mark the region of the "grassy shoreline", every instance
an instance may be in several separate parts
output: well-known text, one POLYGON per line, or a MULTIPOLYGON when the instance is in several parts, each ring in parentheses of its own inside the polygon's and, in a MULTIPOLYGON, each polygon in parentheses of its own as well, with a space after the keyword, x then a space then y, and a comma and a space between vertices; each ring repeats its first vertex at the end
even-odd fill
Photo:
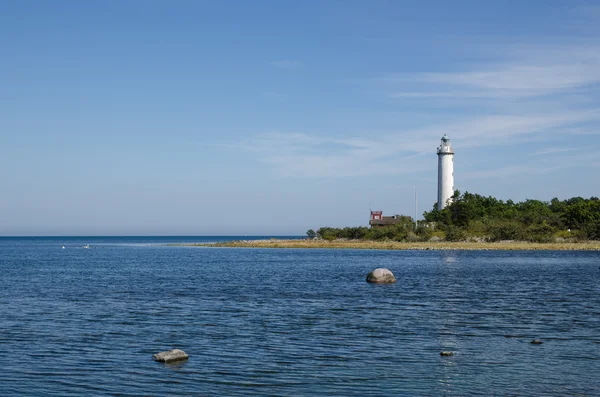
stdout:
POLYGON ((576 243, 536 243, 507 241, 503 242, 406 242, 384 241, 350 240, 335 240, 331 241, 321 240, 293 239, 286 240, 273 239, 269 240, 244 240, 213 243, 177 244, 181 246, 218 247, 239 248, 292 248, 313 249, 317 248, 336 249, 361 249, 384 250, 567 250, 590 251, 600 251, 600 241, 595 241, 576 243))

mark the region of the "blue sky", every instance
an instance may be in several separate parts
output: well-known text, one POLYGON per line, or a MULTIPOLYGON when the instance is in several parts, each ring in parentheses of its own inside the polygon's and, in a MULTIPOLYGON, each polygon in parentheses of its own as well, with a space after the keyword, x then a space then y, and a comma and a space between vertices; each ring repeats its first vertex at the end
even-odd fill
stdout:
POLYGON ((308 228, 367 224, 370 207, 392 213, 414 214, 414 188, 419 191, 419 213, 432 207, 436 199, 437 161, 435 150, 443 133, 451 137, 455 151, 455 188, 513 200, 599 196, 600 136, 600 4, 589 1, 237 1, 130 1, 108 2, 4 0, 0 5, 0 235, 193 234, 303 234, 308 228))

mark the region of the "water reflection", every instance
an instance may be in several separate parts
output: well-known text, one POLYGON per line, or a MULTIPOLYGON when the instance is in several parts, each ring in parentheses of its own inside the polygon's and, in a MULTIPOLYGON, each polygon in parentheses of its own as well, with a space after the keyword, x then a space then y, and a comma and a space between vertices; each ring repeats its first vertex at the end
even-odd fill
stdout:
POLYGON ((457 257, 455 252, 453 251, 441 251, 443 260, 446 263, 453 263, 457 262, 457 257))
POLYGON ((437 343, 440 351, 449 351, 454 354, 450 356, 440 356, 441 368, 438 379, 439 391, 442 395, 452 395, 456 381, 458 371, 457 364, 457 358, 462 354, 461 350, 462 346, 458 337, 457 314, 459 310, 460 299, 456 299, 456 292, 462 290, 461 276, 457 273, 457 257, 455 252, 451 251, 441 251, 441 257, 440 270, 437 275, 437 308, 439 319, 437 323, 437 330, 438 334, 437 343))
POLYGON ((178 371, 182 370, 187 363, 188 363, 189 359, 185 359, 187 360, 180 360, 172 362, 166 363, 162 363, 163 366, 171 370, 178 371))

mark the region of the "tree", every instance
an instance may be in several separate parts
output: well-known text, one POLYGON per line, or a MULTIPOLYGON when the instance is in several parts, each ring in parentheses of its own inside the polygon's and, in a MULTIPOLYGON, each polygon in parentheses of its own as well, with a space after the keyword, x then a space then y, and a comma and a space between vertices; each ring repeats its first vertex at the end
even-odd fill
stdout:
POLYGON ((306 234, 309 239, 313 239, 315 238, 317 234, 316 233, 313 229, 309 229, 306 233, 306 234))
MULTIPOLYGON (((504 201, 472 193, 455 191, 452 201, 442 210, 438 210, 436 206, 423 214, 426 222, 435 224, 435 230, 444 230, 446 241, 462 241, 468 236, 486 237, 489 241, 516 240, 539 242, 553 242, 558 234, 565 233, 569 236, 568 228, 573 230, 572 237, 580 239, 600 239, 600 199, 593 197, 589 199, 577 197, 561 201, 555 198, 548 202, 531 199, 516 203, 511 200, 504 201)), ((406 222, 377 228, 357 227, 336 228, 324 227, 316 231, 317 236, 326 240, 341 239, 408 241, 406 240, 430 239, 432 232, 423 225, 412 232, 412 219, 406 216, 406 222)))

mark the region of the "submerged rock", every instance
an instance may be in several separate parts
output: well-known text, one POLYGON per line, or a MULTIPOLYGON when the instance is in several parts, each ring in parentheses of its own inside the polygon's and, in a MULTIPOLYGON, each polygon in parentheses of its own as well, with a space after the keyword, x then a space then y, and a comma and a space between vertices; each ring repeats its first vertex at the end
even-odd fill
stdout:
POLYGON ((454 354, 453 352, 449 351, 442 351, 441 353, 440 351, 440 356, 453 356, 454 354))
POLYGON ((542 341, 538 339, 535 339, 530 342, 532 344, 540 344, 544 343, 542 341))
POLYGON ((391 271, 387 269, 383 268, 377 268, 368 274, 366 281, 372 283, 392 283, 396 282, 396 279, 391 271))
POLYGON ((183 351, 179 349, 172 349, 172 350, 161 352, 153 355, 153 359, 156 361, 168 363, 169 362, 184 360, 188 359, 189 356, 183 351))

